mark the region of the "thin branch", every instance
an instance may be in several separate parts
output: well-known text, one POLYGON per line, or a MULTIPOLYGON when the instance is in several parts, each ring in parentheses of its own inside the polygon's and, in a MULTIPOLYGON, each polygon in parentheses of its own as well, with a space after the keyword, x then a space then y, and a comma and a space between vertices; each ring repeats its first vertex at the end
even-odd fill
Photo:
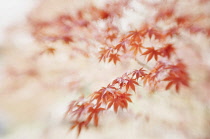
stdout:
POLYGON ((149 66, 143 63, 136 58, 135 57, 135 61, 140 65, 149 70, 153 69, 149 66))

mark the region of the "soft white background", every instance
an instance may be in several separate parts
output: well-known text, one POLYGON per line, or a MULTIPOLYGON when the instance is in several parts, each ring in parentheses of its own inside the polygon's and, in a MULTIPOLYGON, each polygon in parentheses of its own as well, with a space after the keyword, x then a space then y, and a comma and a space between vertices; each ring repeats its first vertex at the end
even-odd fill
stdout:
POLYGON ((39 0, 0 0, 0 34, 0 41, 1 43, 4 39, 4 33, 7 27, 8 27, 22 21, 26 19, 26 16, 29 11, 34 7, 39 0))

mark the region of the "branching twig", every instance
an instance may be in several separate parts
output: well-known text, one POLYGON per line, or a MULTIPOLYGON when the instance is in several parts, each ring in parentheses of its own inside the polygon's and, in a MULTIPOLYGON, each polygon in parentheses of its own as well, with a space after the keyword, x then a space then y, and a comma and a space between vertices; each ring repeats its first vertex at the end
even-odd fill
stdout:
POLYGON ((140 65, 149 70, 153 69, 149 66, 143 63, 136 58, 135 57, 135 61, 140 65))

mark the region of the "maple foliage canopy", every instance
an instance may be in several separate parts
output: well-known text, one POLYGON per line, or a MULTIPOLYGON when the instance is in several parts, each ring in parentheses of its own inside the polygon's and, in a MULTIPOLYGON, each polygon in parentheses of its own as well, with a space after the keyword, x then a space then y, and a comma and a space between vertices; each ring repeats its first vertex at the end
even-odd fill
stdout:
MULTIPOLYGON (((120 63, 124 62, 125 59, 133 59, 139 63, 140 67, 130 72, 126 72, 122 76, 115 79, 106 86, 94 92, 87 98, 82 97, 70 103, 69 107, 66 113, 66 117, 71 117, 71 129, 78 128, 78 134, 92 122, 96 126, 98 126, 101 112, 113 109, 117 113, 121 109, 128 109, 128 104, 132 101, 131 97, 134 92, 139 93, 138 86, 148 86, 151 90, 166 89, 164 90, 175 89, 178 93, 182 86, 190 87, 190 79, 186 64, 184 62, 177 54, 177 49, 180 49, 179 43, 173 43, 173 39, 182 38, 182 30, 188 31, 192 33, 201 33, 206 34, 208 38, 210 34, 209 28, 202 27, 196 22, 206 18, 198 19, 197 20, 195 15, 179 15, 176 11, 176 1, 172 2, 170 6, 166 8, 164 7, 162 2, 155 4, 144 1, 141 3, 148 7, 156 8, 156 13, 151 16, 151 21, 147 21, 136 28, 135 29, 131 28, 127 31, 120 31, 120 27, 114 24, 114 20, 118 20, 123 17, 123 10, 131 9, 129 1, 119 1, 104 5, 104 8, 100 8, 91 5, 85 9, 79 9, 76 15, 60 15, 52 21, 44 22, 39 22, 31 20, 33 27, 33 34, 36 39, 42 43, 49 42, 61 41, 67 44, 79 42, 84 42, 93 47, 100 44, 100 50, 96 52, 96 56, 100 62, 114 63, 116 66, 120 63), (164 21, 171 22, 173 26, 165 29, 158 24, 164 21), (95 25, 98 21, 102 21, 105 23, 105 27, 101 29, 95 25), (79 30, 84 33, 83 36, 79 36, 74 32, 79 30), (51 29, 55 29, 52 35, 45 32, 51 29), (159 43, 153 43, 149 45, 145 43, 148 39, 150 42, 155 41, 159 43), (98 43, 96 44, 89 40, 94 40, 98 43), (86 32, 94 32, 92 34, 86 32), (151 62, 153 64, 147 64, 151 62)), ((75 48, 82 54, 89 55, 90 51, 85 49, 75 48)), ((44 52, 53 54, 56 53, 56 49, 52 48, 48 48, 43 51, 44 52)))

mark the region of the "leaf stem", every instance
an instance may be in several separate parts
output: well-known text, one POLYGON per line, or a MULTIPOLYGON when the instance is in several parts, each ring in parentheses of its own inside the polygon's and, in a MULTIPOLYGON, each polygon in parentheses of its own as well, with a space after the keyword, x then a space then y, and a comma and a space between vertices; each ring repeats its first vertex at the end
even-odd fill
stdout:
POLYGON ((149 70, 153 69, 149 66, 143 63, 136 58, 135 57, 135 61, 140 65, 149 70))

